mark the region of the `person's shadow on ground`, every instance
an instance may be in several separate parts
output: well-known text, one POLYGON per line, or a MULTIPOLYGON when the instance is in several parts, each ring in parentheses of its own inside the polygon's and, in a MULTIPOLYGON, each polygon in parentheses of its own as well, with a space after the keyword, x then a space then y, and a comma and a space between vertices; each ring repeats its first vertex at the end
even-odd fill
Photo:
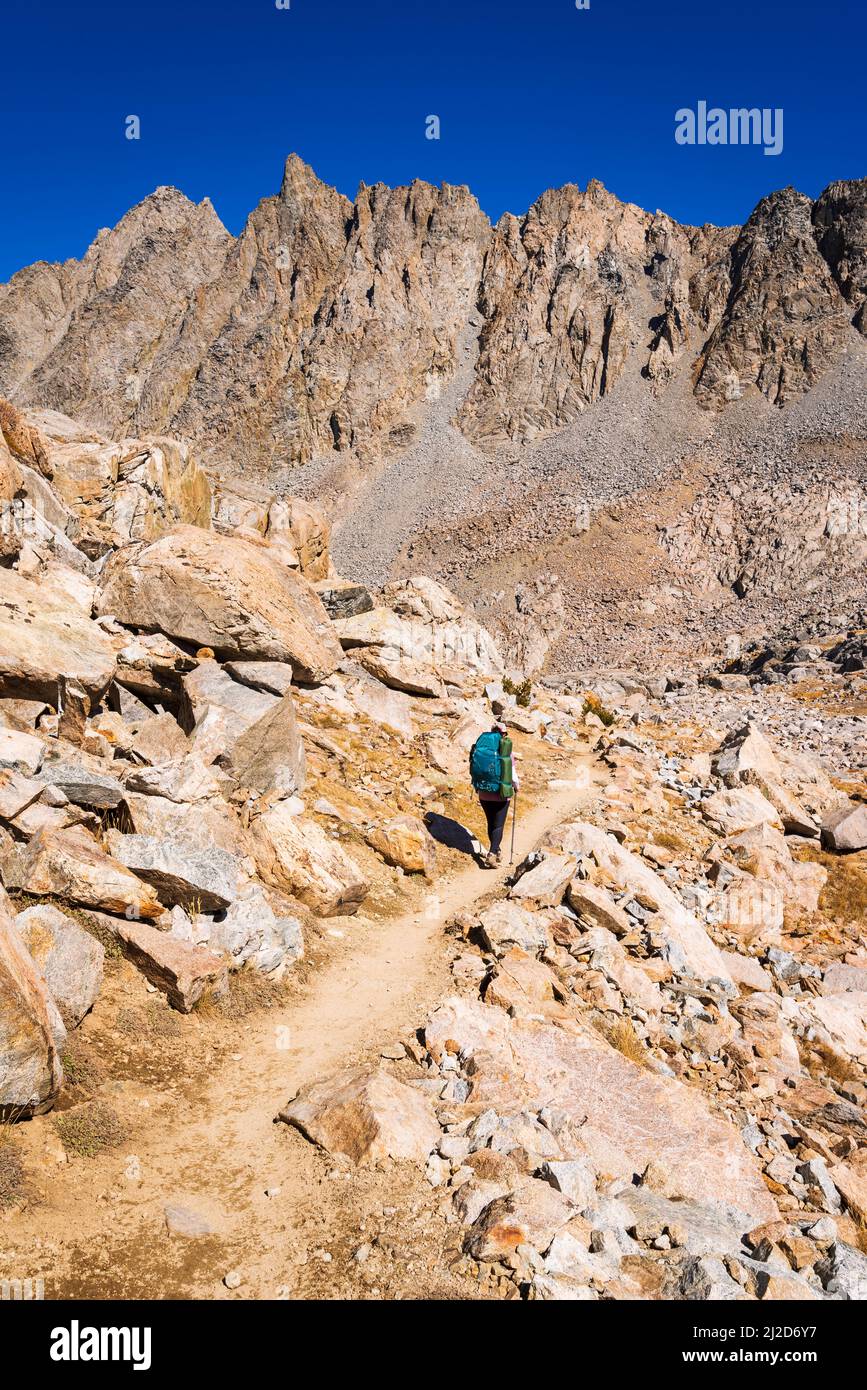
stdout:
POLYGON ((462 825, 453 819, 434 812, 427 812, 424 819, 429 832, 437 842, 479 860, 482 855, 482 848, 478 839, 462 825))

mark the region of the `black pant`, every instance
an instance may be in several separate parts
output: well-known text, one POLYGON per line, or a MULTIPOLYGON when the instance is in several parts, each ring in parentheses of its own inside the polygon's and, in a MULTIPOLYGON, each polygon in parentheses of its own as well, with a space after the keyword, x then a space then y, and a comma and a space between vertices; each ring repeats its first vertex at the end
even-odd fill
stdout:
POLYGON ((510 801, 506 799, 480 801, 486 820, 491 852, 495 854, 499 852, 506 823, 510 801))

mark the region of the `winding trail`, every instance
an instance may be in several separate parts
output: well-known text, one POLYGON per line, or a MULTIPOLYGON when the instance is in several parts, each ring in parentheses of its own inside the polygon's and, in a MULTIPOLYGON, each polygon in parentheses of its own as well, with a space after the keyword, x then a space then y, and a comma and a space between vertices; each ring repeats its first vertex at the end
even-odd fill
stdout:
MULTIPOLYGON (((307 1210, 323 1200, 311 1175, 310 1146, 274 1117, 297 1089, 341 1067, 377 1058, 382 1049, 411 1034, 454 985, 443 924, 455 913, 494 891, 509 873, 508 863, 493 873, 470 863, 442 881, 426 908, 384 921, 365 920, 337 941, 334 955, 306 984, 304 997, 284 1008, 264 1010, 238 1025, 237 1051, 221 1058, 209 1080, 189 1106, 166 1096, 155 1100, 151 1125, 140 1126, 125 1150, 77 1165, 75 1193, 64 1215, 51 1202, 22 1216, 20 1229, 62 1245, 53 1296, 215 1298, 231 1296, 219 1281, 235 1262, 244 1272, 244 1296, 270 1298, 285 1280, 288 1250, 299 1242, 307 1210), (195 1241, 167 1238, 164 1206, 177 1203, 206 1218, 213 1234, 195 1241)), ((549 791, 545 804, 531 806, 518 821, 515 852, 517 863, 549 828, 575 812, 597 791, 593 757, 588 753, 577 765, 589 769, 588 784, 549 791)))

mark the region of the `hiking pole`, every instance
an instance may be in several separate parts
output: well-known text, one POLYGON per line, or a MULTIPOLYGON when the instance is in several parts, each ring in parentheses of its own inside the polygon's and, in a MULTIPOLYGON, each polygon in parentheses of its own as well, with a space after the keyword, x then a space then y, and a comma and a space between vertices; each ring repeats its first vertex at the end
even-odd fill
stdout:
POLYGON ((511 832, 510 865, 513 865, 514 859, 515 819, 516 821, 517 787, 514 792, 513 801, 512 832, 511 832))

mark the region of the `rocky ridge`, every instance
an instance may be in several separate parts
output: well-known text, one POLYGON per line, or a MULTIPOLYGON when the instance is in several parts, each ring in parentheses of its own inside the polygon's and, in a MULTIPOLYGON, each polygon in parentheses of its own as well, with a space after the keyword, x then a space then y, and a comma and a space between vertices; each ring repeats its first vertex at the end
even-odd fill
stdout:
POLYGON ((698 401, 717 408, 749 391, 781 404, 807 389, 859 338, 863 292, 865 182, 833 183, 815 203, 789 188, 762 200, 744 229, 692 228, 621 202, 598 182, 546 191, 523 218, 506 213, 493 228, 466 187, 361 185, 354 203, 327 187, 294 154, 287 161, 280 194, 260 202, 237 240, 223 229, 207 199, 197 208, 175 189, 160 189, 98 237, 82 261, 30 266, 0 289, 0 387, 19 404, 49 404, 109 433, 175 433, 193 439, 218 471, 281 469, 333 450, 369 456, 401 448, 418 428, 418 410, 437 399, 456 373, 460 344, 473 321, 481 327, 477 359, 455 421, 473 442, 526 441, 564 427, 612 389, 624 372, 644 375, 656 392, 665 390, 681 357, 695 374, 698 401))

